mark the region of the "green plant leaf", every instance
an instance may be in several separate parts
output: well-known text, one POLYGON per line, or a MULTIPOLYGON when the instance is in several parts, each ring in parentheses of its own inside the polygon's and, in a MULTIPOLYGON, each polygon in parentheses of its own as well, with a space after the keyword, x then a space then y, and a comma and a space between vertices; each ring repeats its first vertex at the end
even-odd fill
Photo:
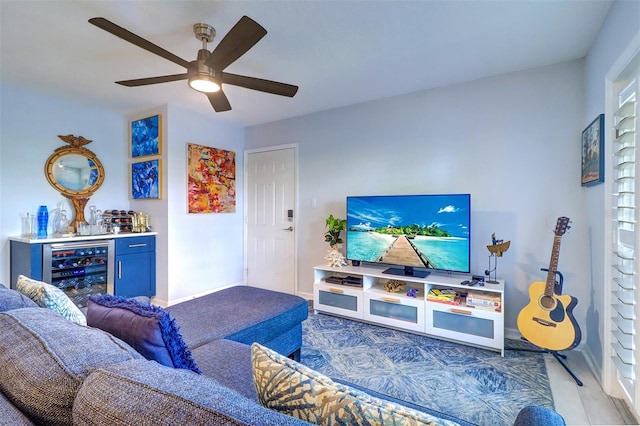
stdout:
POLYGON ((335 218, 331 213, 325 222, 327 230, 324 235, 326 241, 332 246, 340 244, 344 241, 340 237, 341 232, 345 229, 346 225, 346 219, 335 218))

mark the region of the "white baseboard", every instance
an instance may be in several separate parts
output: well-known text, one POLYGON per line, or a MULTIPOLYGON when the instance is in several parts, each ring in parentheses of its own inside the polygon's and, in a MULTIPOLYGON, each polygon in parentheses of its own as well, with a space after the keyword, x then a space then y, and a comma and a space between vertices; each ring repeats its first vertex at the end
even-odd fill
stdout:
POLYGON ((312 293, 300 292, 298 292, 297 295, 307 300, 313 300, 314 297, 312 293))
MULTIPOLYGON (((226 289, 231 287, 240 286, 247 286, 246 282, 241 282, 233 283, 228 285, 203 292, 177 299, 170 302, 154 297, 151 299, 151 303, 155 305, 163 307, 163 308, 200 297, 226 289)), ((313 300, 313 294, 305 292, 298 292, 297 295, 307 300, 313 300)))
POLYGON ((587 364, 589 368, 598 382, 601 388, 604 389, 602 378, 603 377, 601 369, 597 367, 597 363, 592 353, 586 345, 582 353, 587 364))
POLYGON ((511 328, 505 328, 504 332, 504 336, 506 340, 507 339, 519 340, 522 336, 519 330, 511 328))
POLYGON ((156 297, 152 297, 150 301, 151 304, 162 307, 162 308, 166 308, 168 305, 167 301, 160 299, 156 297))

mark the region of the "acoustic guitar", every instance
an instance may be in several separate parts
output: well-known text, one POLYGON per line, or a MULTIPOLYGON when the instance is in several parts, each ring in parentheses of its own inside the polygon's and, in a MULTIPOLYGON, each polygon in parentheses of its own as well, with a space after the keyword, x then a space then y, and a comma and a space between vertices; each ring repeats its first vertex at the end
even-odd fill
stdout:
POLYGON ((520 312, 517 319, 517 326, 524 338, 538 347, 553 351, 560 351, 574 348, 579 344, 581 337, 580 329, 572 313, 573 309, 577 303, 577 299, 569 295, 555 294, 555 278, 558 262, 561 238, 569 227, 569 217, 559 217, 557 221, 550 263, 547 276, 546 283, 541 281, 533 282, 529 288, 530 302, 520 312))

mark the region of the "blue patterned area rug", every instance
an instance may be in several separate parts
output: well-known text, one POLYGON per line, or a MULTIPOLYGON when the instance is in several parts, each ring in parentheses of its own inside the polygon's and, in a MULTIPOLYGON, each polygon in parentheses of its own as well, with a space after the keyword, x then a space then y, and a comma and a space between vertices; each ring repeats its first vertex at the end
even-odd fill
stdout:
MULTIPOLYGON (((506 351, 504 358, 497 352, 472 347, 323 314, 310 314, 309 319, 303 323, 303 341, 301 361, 305 365, 330 377, 339 378, 393 397, 449 414, 480 426, 512 425, 520 409, 527 405, 541 405, 554 409, 552 396, 543 356, 536 353, 513 351, 506 351)), ((526 347, 527 342, 508 341, 508 345, 526 347)))

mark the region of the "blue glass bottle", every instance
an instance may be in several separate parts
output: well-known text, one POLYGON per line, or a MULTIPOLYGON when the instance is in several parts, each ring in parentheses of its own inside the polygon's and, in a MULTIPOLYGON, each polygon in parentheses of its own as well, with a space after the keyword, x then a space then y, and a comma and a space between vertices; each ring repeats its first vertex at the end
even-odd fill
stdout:
POLYGON ((38 238, 47 238, 48 216, 48 211, 46 206, 43 205, 39 207, 37 215, 38 229, 38 238))

